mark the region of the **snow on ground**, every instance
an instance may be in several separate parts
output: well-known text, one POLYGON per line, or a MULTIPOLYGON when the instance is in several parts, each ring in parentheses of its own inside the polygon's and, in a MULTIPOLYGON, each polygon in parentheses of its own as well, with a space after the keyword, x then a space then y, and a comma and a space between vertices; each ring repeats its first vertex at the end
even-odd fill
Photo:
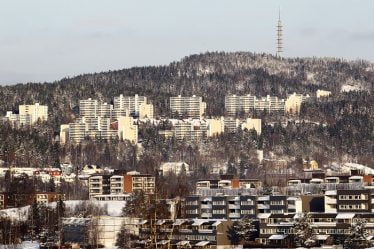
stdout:
MULTIPOLYGON (((122 208, 125 206, 126 202, 124 201, 89 201, 89 202, 101 207, 107 207, 109 217, 110 216, 121 216, 122 208)), ((26 207, 17 208, 13 208, 0 210, 0 216, 2 216, 3 215, 15 220, 26 220, 28 216, 28 213, 30 206, 24 206, 26 207)), ((64 202, 67 208, 72 209, 73 209, 82 202, 84 201, 80 200, 70 200, 64 202)), ((54 207, 56 206, 56 202, 54 202, 49 204, 49 206, 54 207)))
POLYGON ((341 90, 341 92, 347 92, 354 91, 358 91, 362 90, 360 86, 355 85, 351 85, 345 84, 347 85, 342 85, 341 90))
POLYGON ((40 247, 39 243, 34 241, 25 241, 20 244, 14 245, 0 245, 0 249, 39 249, 40 247))

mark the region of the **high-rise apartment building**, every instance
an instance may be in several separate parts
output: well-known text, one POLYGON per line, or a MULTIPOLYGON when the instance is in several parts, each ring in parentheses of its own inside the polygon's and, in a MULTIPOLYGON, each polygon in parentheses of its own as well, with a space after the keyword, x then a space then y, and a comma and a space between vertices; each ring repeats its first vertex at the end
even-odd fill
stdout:
POLYGON ((279 97, 267 95, 266 97, 258 98, 255 96, 248 95, 242 96, 231 95, 225 97, 225 108, 227 115, 232 116, 238 115, 242 113, 247 113, 254 110, 260 111, 275 112, 284 112, 285 105, 285 101, 282 99, 277 98, 279 97))
POLYGON ((36 123, 38 121, 47 121, 48 117, 48 106, 41 105, 38 103, 33 104, 35 105, 19 105, 19 114, 16 114, 11 111, 6 112, 6 114, 5 118, 11 122, 12 124, 19 125, 32 125, 36 123))
POLYGON ((202 101, 202 97, 198 97, 194 95, 191 97, 183 97, 180 95, 176 97, 170 97, 170 110, 172 114, 177 115, 180 117, 185 117, 197 119, 201 119, 205 114, 206 108, 206 103, 202 101))
POLYGON ((31 124, 33 124, 37 122, 38 120, 42 121, 46 121, 48 118, 48 106, 42 105, 38 104, 40 103, 36 103, 33 105, 20 105, 19 108, 19 112, 20 116, 26 115, 30 115, 31 119, 31 124))
POLYGON ((174 125, 174 135, 177 139, 181 140, 185 139, 189 141, 198 141, 202 140, 206 138, 207 128, 206 124, 201 122, 180 121, 174 125))
POLYGON ((143 96, 140 96, 136 94, 135 96, 123 96, 123 94, 119 95, 121 96, 115 97, 114 98, 114 109, 115 115, 116 117, 133 115, 137 116, 141 119, 147 118, 152 119, 154 115, 154 109, 152 104, 148 103, 147 102, 147 97, 143 96))
POLYGON ((80 117, 88 117, 90 118, 103 117, 112 118, 113 106, 107 103, 103 103, 97 100, 95 100, 90 98, 88 99, 79 101, 79 107, 80 117))

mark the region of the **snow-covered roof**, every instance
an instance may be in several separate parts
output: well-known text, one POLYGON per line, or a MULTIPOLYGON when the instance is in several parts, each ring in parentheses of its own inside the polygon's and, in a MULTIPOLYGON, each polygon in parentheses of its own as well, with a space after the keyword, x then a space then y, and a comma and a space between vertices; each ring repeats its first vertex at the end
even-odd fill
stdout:
POLYGON ((337 191, 335 190, 329 190, 325 192, 325 195, 337 195, 337 191))
POLYGON ((194 245, 197 246, 202 247, 207 245, 211 242, 207 241, 201 241, 196 244, 194 245))
POLYGON ((271 235, 269 238, 269 240, 282 240, 286 238, 286 235, 277 234, 275 235, 271 235))
POLYGON ((265 201, 269 200, 269 196, 261 196, 257 198, 259 199, 257 200, 261 201, 265 201))
POLYGON ((183 219, 178 219, 176 220, 175 220, 174 224, 172 224, 177 226, 181 225, 187 221, 183 219))
POLYGON ((295 197, 288 197, 287 200, 291 200, 295 201, 299 198, 295 197))
POLYGON ((156 225, 162 225, 167 221, 163 220, 158 220, 156 223, 156 225))
POLYGON ((204 219, 194 219, 193 221, 195 222, 191 225, 195 226, 199 226, 203 224, 208 222, 208 220, 204 219))
POLYGON ((183 246, 189 244, 189 241, 184 240, 186 241, 181 241, 176 244, 176 245, 181 246, 183 246))
POLYGON ((221 224, 221 222, 222 221, 218 220, 211 225, 213 226, 217 226, 221 224))
POLYGON ((353 213, 338 213, 336 217, 336 219, 350 219, 354 218, 355 214, 353 213))
POLYGON ((165 245, 167 244, 171 241, 169 240, 163 240, 161 241, 160 241, 156 244, 165 245))
POLYGON ((262 219, 269 218, 271 215, 271 213, 260 213, 256 216, 260 219, 262 219))
POLYGON ((319 240, 323 240, 324 241, 328 239, 329 235, 316 235, 316 239, 319 240))

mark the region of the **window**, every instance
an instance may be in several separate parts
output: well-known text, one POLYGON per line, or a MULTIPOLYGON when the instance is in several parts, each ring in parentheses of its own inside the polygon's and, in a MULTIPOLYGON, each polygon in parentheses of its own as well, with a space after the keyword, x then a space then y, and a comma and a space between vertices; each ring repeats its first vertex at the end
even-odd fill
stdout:
POLYGON ((241 205, 243 206, 254 205, 254 204, 253 200, 248 200, 246 201, 241 201, 241 205))
POLYGON ((223 209, 219 210, 217 209, 215 209, 211 212, 214 214, 224 214, 227 212, 223 209))
POLYGON ((223 200, 221 201, 213 201, 213 205, 225 205, 225 201, 223 200))
POLYGON ((245 214, 243 215, 250 214, 254 214, 254 210, 252 209, 250 210, 241 210, 241 214, 245 214))

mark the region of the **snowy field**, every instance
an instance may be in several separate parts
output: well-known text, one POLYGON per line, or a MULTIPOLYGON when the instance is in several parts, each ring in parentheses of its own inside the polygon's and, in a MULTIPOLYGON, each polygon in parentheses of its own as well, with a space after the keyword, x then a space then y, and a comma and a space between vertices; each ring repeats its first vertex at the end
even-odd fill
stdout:
MULTIPOLYGON (((101 207, 106 207, 108 212, 109 217, 110 216, 121 216, 122 208, 125 206, 126 202, 124 201, 87 201, 101 207)), ((0 216, 6 216, 12 218, 10 219, 19 220, 25 220, 27 219, 30 206, 24 206, 26 207, 16 208, 12 208, 8 209, 0 210, 0 216)), ((64 202, 67 208, 69 209, 73 209, 78 205, 84 201, 80 200, 74 200, 72 201, 66 201, 64 202)), ((55 202, 48 204, 49 206, 53 207, 57 206, 55 202)), ((2 249, 1 246, 0 249, 2 249)))

